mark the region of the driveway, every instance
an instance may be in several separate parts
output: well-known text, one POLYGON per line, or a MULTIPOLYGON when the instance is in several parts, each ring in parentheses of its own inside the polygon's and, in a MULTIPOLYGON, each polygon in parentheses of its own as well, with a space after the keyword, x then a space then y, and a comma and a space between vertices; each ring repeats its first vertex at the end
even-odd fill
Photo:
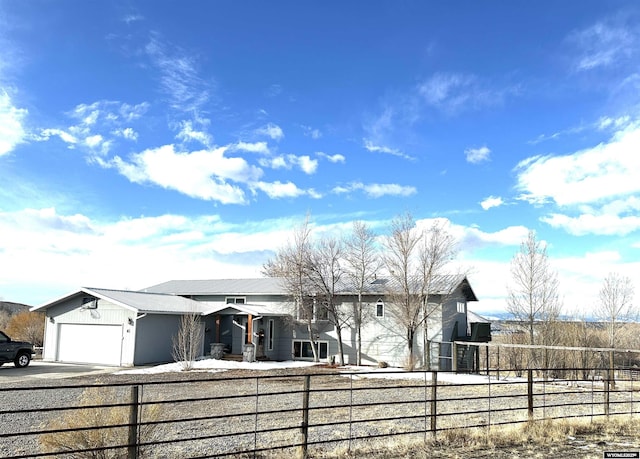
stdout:
POLYGON ((74 364, 47 362, 37 360, 33 360, 28 367, 22 368, 17 368, 11 363, 6 363, 0 367, 0 384, 21 382, 25 381, 36 383, 40 380, 62 379, 71 377, 96 375, 107 373, 112 373, 121 370, 121 367, 100 366, 85 364, 74 364))

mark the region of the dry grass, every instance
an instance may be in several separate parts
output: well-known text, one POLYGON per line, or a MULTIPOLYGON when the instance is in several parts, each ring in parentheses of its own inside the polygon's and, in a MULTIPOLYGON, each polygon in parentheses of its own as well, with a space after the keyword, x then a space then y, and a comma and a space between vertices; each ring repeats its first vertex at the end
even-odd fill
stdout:
POLYGON ((332 450, 310 455, 311 458, 330 458, 347 459, 367 457, 396 459, 405 458, 449 458, 488 457, 547 457, 551 451, 566 457, 584 458, 589 457, 602 457, 602 452, 611 445, 635 443, 634 450, 638 449, 639 442, 640 420, 625 418, 607 419, 603 417, 592 421, 581 420, 540 421, 500 427, 493 427, 489 430, 480 428, 447 430, 438 433, 436 438, 430 437, 426 442, 418 435, 410 438, 401 436, 361 443, 351 448, 344 446, 332 450), (588 447, 589 442, 597 448, 589 455, 588 447))
MULTIPOLYGON (((46 453, 57 452, 64 454, 64 458, 75 459, 118 459, 127 457, 127 448, 115 448, 128 444, 129 427, 104 427, 108 426, 117 426, 129 423, 130 408, 126 406, 118 406, 103 408, 86 408, 64 412, 62 415, 47 422, 41 429, 46 430, 69 429, 87 429, 52 433, 41 435, 39 440, 42 452, 46 453), (74 451, 94 448, 106 448, 102 450, 79 452, 74 451)), ((123 403, 122 399, 117 397, 115 393, 107 393, 104 389, 96 388, 88 388, 82 394, 80 400, 80 406, 88 406, 119 403, 123 403)), ((142 426, 139 441, 152 441, 157 438, 156 426, 142 426)), ((156 420, 158 416, 158 407, 154 405, 150 407, 144 407, 142 417, 144 421, 156 420)), ((139 457, 147 456, 145 448, 140 448, 139 457)))

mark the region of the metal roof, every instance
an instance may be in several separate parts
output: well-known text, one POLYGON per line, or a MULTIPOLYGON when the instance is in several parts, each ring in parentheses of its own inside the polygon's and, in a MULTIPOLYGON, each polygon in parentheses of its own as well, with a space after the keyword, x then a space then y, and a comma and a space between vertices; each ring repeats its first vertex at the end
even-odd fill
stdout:
MULTIPOLYGON (((61 303, 77 295, 86 294, 112 302, 126 308, 143 313, 183 314, 187 313, 208 314, 230 308, 241 314, 262 315, 281 315, 287 312, 281 307, 277 307, 252 304, 236 304, 230 305, 221 303, 197 301, 184 297, 191 295, 227 295, 231 296, 262 295, 286 295, 283 278, 266 278, 194 280, 173 280, 139 291, 114 290, 84 287, 77 291, 53 301, 30 309, 35 310, 46 309, 61 303)), ((467 301, 478 301, 466 277, 459 275, 437 276, 432 283, 432 290, 430 294, 448 294, 459 287, 467 301)), ((394 281, 388 278, 379 278, 367 286, 365 293, 375 295, 388 293, 394 281)), ((345 282, 336 290, 343 295, 355 295, 355 289, 345 282)))
POLYGON ((47 309, 63 302, 75 296, 88 295, 108 301, 123 307, 137 312, 144 313, 182 314, 191 313, 201 314, 208 308, 200 302, 183 297, 174 295, 150 293, 131 291, 102 289, 82 287, 80 290, 48 303, 31 309, 34 310, 47 309))
MULTIPOLYGON (((143 289, 142 292, 165 293, 180 295, 236 295, 240 296, 249 295, 287 295, 284 278, 270 277, 264 278, 224 279, 194 280, 173 280, 143 289)), ((432 288, 430 294, 434 295, 438 294, 443 295, 449 294, 460 286, 467 301, 478 301, 465 275, 441 275, 434 278, 431 284, 432 288)), ((365 287, 365 293, 382 295, 389 292, 393 287, 394 282, 392 278, 381 276, 365 287)), ((356 295, 356 290, 350 282, 344 280, 337 288, 337 292, 346 295, 356 295)), ((412 288, 418 290, 417 277, 412 288)))
POLYGON ((227 315, 227 314, 240 315, 265 316, 280 316, 288 314, 286 308, 279 307, 272 305, 267 306, 258 304, 228 304, 220 302, 200 302, 208 307, 202 315, 218 314, 227 315))
POLYGON ((144 292, 163 293, 169 293, 179 295, 279 295, 285 294, 282 282, 280 278, 274 278, 267 277, 263 278, 225 279, 191 280, 173 280, 140 290, 144 292))
POLYGON ((191 313, 201 314, 206 309, 203 304, 191 299, 175 295, 116 290, 89 288, 84 289, 84 291, 98 297, 111 301, 124 307, 130 307, 142 313, 186 314, 191 313))

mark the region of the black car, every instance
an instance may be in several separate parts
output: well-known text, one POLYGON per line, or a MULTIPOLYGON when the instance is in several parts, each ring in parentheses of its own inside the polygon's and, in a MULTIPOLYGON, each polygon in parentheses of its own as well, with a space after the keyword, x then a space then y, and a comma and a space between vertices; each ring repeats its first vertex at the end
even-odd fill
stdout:
POLYGON ((22 368, 28 366, 32 358, 35 353, 33 345, 31 343, 19 341, 14 341, 7 335, 4 332, 0 331, 0 366, 8 362, 13 362, 16 367, 22 368))

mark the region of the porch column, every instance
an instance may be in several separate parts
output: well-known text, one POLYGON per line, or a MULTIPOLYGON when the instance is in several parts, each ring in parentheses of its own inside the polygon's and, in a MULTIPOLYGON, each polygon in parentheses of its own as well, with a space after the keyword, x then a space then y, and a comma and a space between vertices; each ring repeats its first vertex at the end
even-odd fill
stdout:
POLYGON ((253 342, 253 316, 250 314, 248 314, 247 327, 247 334, 248 344, 252 344, 253 342))
POLYGON ((213 342, 219 343, 220 341, 220 332, 221 320, 220 315, 216 315, 215 318, 215 341, 213 342))

